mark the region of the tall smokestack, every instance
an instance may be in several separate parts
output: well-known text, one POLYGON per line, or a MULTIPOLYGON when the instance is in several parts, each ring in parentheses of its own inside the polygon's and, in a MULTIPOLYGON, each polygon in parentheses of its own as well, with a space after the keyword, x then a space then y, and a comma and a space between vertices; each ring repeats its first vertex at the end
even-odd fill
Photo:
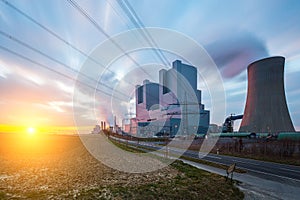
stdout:
POLYGON ((257 132, 255 133, 264 132, 274 133, 283 132, 294 132, 295 130, 292 123, 286 102, 284 84, 284 68, 285 58, 283 57, 277 56, 275 57, 271 57, 256 61, 252 63, 248 66, 248 87, 246 104, 244 114, 239 131, 242 132, 257 132))

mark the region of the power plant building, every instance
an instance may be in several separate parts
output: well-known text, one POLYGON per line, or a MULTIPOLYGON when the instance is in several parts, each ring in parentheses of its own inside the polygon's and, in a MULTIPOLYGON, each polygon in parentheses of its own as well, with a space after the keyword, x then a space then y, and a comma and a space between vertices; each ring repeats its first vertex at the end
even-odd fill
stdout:
POLYGON ((177 60, 172 63, 172 68, 168 70, 163 69, 159 71, 159 83, 155 83, 145 80, 142 85, 136 85, 136 109, 137 135, 147 137, 157 135, 155 136, 164 135, 172 136, 179 135, 188 135, 191 133, 202 134, 206 134, 209 126, 209 111, 204 109, 204 106, 201 102, 201 91, 197 89, 197 70, 195 67, 185 64, 178 60, 177 60), (194 118, 199 118, 197 122, 193 121, 194 118), (192 94, 195 98, 190 97, 192 94))
POLYGON ((251 63, 248 67, 248 84, 247 97, 244 114, 239 131, 240 132, 270 133, 289 132, 295 132, 290 116, 286 102, 284 84, 284 68, 285 58, 283 57, 277 56, 267 58, 251 63))

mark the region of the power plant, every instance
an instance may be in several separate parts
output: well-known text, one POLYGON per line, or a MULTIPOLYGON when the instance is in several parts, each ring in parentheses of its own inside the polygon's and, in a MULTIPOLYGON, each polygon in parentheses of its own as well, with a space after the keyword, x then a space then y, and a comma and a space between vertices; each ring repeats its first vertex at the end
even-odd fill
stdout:
POLYGON ((178 60, 177 60, 172 63, 172 68, 168 70, 163 69, 159 71, 159 84, 151 82, 148 80, 144 80, 143 85, 136 85, 136 116, 134 126, 137 129, 133 131, 136 135, 148 137, 155 136, 167 135, 171 137, 177 135, 206 134, 209 126, 209 111, 204 109, 204 104, 201 103, 201 91, 197 89, 197 70, 195 67, 185 64, 178 60))
POLYGON ((262 59, 254 62, 249 65, 247 69, 248 71, 248 83, 247 98, 244 113, 239 131, 240 132, 268 133, 277 134, 280 132, 295 132, 295 130, 291 120, 286 101, 284 85, 284 69, 285 57, 277 56, 262 59))
MULTIPOLYGON (((155 83, 145 80, 142 85, 136 85, 136 117, 130 119, 130 127, 127 131, 138 136, 143 136, 147 137, 167 135, 171 137, 177 135, 188 135, 192 132, 196 134, 206 134, 209 126, 209 111, 204 109, 204 104, 201 103, 201 91, 197 89, 197 69, 178 60, 173 62, 173 67, 167 71, 163 69, 159 71, 159 83, 155 83), (200 121, 192 122, 196 115, 200 121), (187 92, 186 84, 190 86, 190 92, 187 92), (192 105, 196 106, 197 109, 191 109, 192 105), (187 93, 193 93, 192 97, 187 93), (180 79, 187 80, 185 82, 180 79)), ((242 119, 242 121, 238 132, 246 135, 259 133, 277 135, 280 133, 295 132, 288 109, 285 95, 284 82, 284 70, 285 58, 280 56, 266 58, 253 62, 247 67, 248 81, 247 96, 244 113, 240 115, 231 115, 225 119, 221 132, 224 133, 234 133, 233 129, 234 121, 242 119)), ((228 137, 233 134, 227 134, 228 137)))

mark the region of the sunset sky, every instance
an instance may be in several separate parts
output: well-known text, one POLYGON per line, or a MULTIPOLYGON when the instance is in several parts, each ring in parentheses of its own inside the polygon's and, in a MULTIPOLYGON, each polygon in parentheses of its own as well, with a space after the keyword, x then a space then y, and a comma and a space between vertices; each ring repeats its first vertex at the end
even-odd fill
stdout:
MULTIPOLYGON (((245 1, 219 1, 209 0, 205 1, 195 0, 184 1, 166 0, 129 0, 122 3, 112 0, 86 1, 75 1, 94 21, 98 27, 81 14, 69 1, 59 0, 44 1, 38 0, 0 0, 0 107, 1 111, 0 124, 39 126, 75 126, 74 119, 74 109, 83 121, 92 118, 85 113, 87 100, 73 105, 74 82, 89 53, 108 38, 134 28, 138 28, 136 22, 146 27, 156 27, 165 28, 177 31, 188 36, 204 47, 220 70, 224 83, 226 98, 226 115, 243 113, 246 98, 247 84, 247 78, 246 67, 253 61, 270 56, 282 56, 286 57, 285 74, 285 86, 287 101, 292 120, 296 129, 300 131, 300 89, 299 85, 300 75, 300 1, 270 1, 253 0, 245 1), (126 6, 135 12, 126 13, 126 6)), ((113 87, 126 75, 128 67, 135 64, 125 58, 117 60, 114 64, 114 73, 108 74, 101 80, 106 84, 113 87)), ((113 116, 109 108, 109 95, 98 91, 96 109, 96 121, 106 120, 112 123, 113 116)), ((137 53, 132 55, 137 61, 144 64, 151 63, 163 64, 153 53, 145 51, 142 55, 137 53)), ((203 102, 209 108, 209 95, 203 92, 203 102)), ((170 64, 176 57, 164 53, 170 64)), ((85 83, 96 88, 97 83, 93 83, 89 80, 85 83)), ((222 121, 212 122, 220 125, 222 121)))

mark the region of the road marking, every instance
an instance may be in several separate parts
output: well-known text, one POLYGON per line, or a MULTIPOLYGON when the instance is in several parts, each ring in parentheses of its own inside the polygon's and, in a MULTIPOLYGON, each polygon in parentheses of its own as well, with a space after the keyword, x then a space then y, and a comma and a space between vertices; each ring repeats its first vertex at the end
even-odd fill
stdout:
MULTIPOLYGON (((207 154, 205 155, 204 156, 204 157, 208 157, 217 159, 221 160, 223 158, 215 156, 214 156, 207 154)), ((201 154, 203 155, 203 153, 200 153, 199 151, 199 158, 201 154)))
MULTIPOLYGON (((281 176, 279 175, 266 172, 264 172, 256 170, 250 169, 245 167, 241 167, 239 168, 245 169, 249 171, 251 171, 262 174, 273 176, 285 179, 288 179, 293 181, 300 182, 300 180, 299 179, 289 178, 291 177, 281 176)), ((245 162, 237 160, 232 160, 235 162, 246 163, 244 164, 260 165, 258 164, 251 163, 249 162, 245 162)), ((299 172, 300 170, 299 171, 290 169, 282 168, 278 168, 280 169, 288 171, 297 172, 299 172)), ((220 157, 212 156, 208 154, 205 156, 218 159, 223 159, 220 157)), ((170 148, 170 150, 176 151, 181 153, 183 153, 173 148, 170 148)), ((222 163, 214 161, 209 161, 212 162, 213 162, 221 164, 225 164, 223 163, 222 163)), ((206 153, 198 152, 199 153, 198 156, 202 154, 203 155, 206 153)), ((153 148, 155 146, 154 144, 153 148)), ((129 143, 131 143, 130 141, 129 143)), ((146 144, 145 146, 147 146, 146 144)))
POLYGON ((234 162, 238 162, 246 164, 250 164, 258 166, 261 164, 252 163, 250 162, 246 162, 238 160, 233 160, 234 162))
MULTIPOLYGON (((276 174, 272 174, 267 172, 264 172, 256 170, 251 169, 244 167, 238 167, 238 168, 247 170, 248 171, 252 171, 254 172, 263 174, 277 177, 284 179, 288 179, 293 181, 300 182, 300 180, 298 179, 291 178, 289 177, 281 176, 276 174)), ((220 164, 224 164, 224 163, 213 161, 210 162, 214 162, 220 164)), ((256 177, 255 175, 254 177, 256 177)), ((261 178, 260 176, 259 178, 261 178)))
POLYGON ((295 170, 283 168, 278 168, 280 169, 288 171, 296 172, 300 173, 300 168, 299 170, 295 170))
POLYGON ((289 179, 295 181, 300 182, 300 180, 299 179, 289 178, 291 177, 282 176, 275 174, 273 174, 265 172, 255 170, 246 168, 243 168, 249 171, 252 171, 258 173, 269 175, 274 176, 285 179, 289 179))
MULTIPOLYGON (((256 170, 251 169, 244 167, 239 167, 242 169, 246 169, 244 170, 255 172, 259 174, 263 174, 277 177, 284 179, 288 179, 293 181, 300 182, 300 180, 298 179, 288 177, 284 176, 281 176, 279 175, 266 172, 264 172, 256 170)), ((209 161, 212 162, 218 163, 221 164, 225 164, 223 163, 222 163, 214 161, 209 161)), ((240 162, 242 161, 234 160, 232 161, 240 162)), ((290 169, 281 168, 280 169, 288 170, 290 169)), ((295 170, 290 170, 290 171, 294 171, 299 172, 295 170)), ((221 159, 221 158, 216 157, 216 158, 221 159)), ((251 164, 253 163, 249 163, 247 164, 251 164)), ((160 152, 159 154, 161 154, 160 152)), ((215 157, 214 155, 213 157, 215 157)), ((174 152, 174 149, 173 150, 174 152)))

